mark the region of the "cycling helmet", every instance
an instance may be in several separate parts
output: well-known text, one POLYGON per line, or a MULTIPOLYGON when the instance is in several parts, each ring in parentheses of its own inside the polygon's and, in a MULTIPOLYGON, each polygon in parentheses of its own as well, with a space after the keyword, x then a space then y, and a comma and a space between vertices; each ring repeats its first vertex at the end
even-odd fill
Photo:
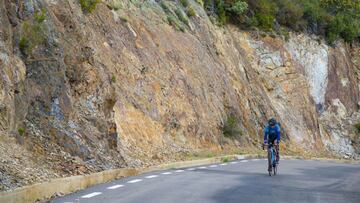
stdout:
POLYGON ((268 122, 269 125, 271 126, 275 126, 277 122, 275 118, 271 118, 268 122))

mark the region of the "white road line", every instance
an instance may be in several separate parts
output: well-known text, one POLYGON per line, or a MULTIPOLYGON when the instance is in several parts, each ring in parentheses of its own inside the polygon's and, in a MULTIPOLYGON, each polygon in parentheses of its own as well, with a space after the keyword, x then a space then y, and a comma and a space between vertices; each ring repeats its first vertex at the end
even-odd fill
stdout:
POLYGON ((193 171, 197 169, 194 168, 193 168, 186 169, 189 171, 193 171))
POLYGON ((206 169, 206 167, 202 166, 204 167, 198 167, 198 169, 206 169))
POLYGON ((112 186, 106 188, 111 190, 119 188, 125 186, 123 185, 116 185, 112 186))
POLYGON ((226 163, 222 163, 224 164, 219 164, 222 166, 229 165, 226 163))
POLYGON ((165 175, 169 175, 173 173, 170 172, 165 172, 161 174, 165 175))
POLYGON ((212 165, 208 167, 214 168, 219 166, 216 165, 212 165))
POLYGON ((179 173, 185 171, 183 170, 177 170, 174 172, 179 173))
POLYGON ((158 175, 151 175, 149 176, 144 177, 148 179, 159 177, 158 176, 158 175))
POLYGON ((143 180, 141 179, 135 179, 127 182, 128 183, 134 183, 141 182, 143 180))
POLYGON ((82 198, 89 198, 102 194, 101 192, 94 192, 83 196, 80 197, 82 198))
POLYGON ((259 161, 259 159, 252 159, 252 161, 259 161))
POLYGON ((239 162, 237 162, 230 162, 230 164, 235 164, 239 162))
POLYGON ((243 160, 239 162, 245 163, 243 162, 248 162, 248 160, 243 160))

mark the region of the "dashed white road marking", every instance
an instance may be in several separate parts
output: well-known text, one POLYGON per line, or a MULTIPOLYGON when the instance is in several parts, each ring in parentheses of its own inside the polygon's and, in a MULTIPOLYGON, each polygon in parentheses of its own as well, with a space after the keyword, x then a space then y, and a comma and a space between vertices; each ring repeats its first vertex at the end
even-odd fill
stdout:
POLYGON ((189 171, 193 171, 197 169, 194 168, 193 168, 186 169, 189 171))
POLYGON ((206 167, 202 166, 203 167, 198 167, 198 169, 206 169, 206 167))
POLYGON ((229 165, 226 163, 224 163, 219 165, 224 166, 229 165))
POLYGON ((165 172, 161 174, 165 175, 169 175, 173 173, 170 172, 165 172))
POLYGON ((128 183, 134 183, 141 182, 143 180, 141 179, 135 179, 127 182, 128 183))
POLYGON ((159 177, 158 176, 158 175, 151 175, 149 176, 144 177, 148 179, 159 177))
POLYGON ((252 159, 252 161, 259 161, 259 159, 252 159))
POLYGON ((239 162, 245 163, 243 162, 248 162, 248 160, 243 160, 239 162))
POLYGON ((89 198, 102 194, 101 192, 94 192, 83 196, 80 197, 82 198, 89 198))
POLYGON ((174 172, 179 173, 185 171, 183 170, 177 170, 174 172))
POLYGON ((239 162, 230 162, 230 164, 237 164, 239 162))
POLYGON ((208 167, 214 168, 215 167, 219 167, 216 165, 212 165, 208 167))
POLYGON ((123 185, 116 185, 112 186, 106 188, 111 190, 119 188, 125 186, 123 185))

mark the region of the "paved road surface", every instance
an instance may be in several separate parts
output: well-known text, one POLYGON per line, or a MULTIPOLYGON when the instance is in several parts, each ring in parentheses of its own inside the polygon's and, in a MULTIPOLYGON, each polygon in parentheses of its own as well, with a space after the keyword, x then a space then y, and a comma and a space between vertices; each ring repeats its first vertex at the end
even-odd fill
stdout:
POLYGON ((342 164, 333 162, 325 161, 291 160, 281 160, 279 168, 278 175, 270 177, 266 171, 266 160, 262 159, 254 159, 252 160, 239 160, 222 165, 218 164, 192 168, 186 168, 179 170, 172 170, 153 172, 134 177, 131 177, 96 186, 53 200, 56 203, 72 202, 91 203, 204 203, 243 202, 247 203, 254 202, 264 202, 268 203, 275 202, 282 202, 286 203, 293 202, 321 202, 348 203, 352 202, 360 203, 360 164, 342 164))

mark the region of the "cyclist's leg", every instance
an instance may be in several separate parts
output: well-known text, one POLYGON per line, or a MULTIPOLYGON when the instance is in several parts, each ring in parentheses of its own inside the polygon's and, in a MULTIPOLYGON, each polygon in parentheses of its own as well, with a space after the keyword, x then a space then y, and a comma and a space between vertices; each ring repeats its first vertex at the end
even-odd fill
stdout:
POLYGON ((268 171, 271 172, 272 171, 271 160, 271 152, 269 146, 267 147, 268 155, 268 171))
POLYGON ((278 163, 280 159, 279 152, 279 144, 275 147, 276 151, 276 160, 278 163))

